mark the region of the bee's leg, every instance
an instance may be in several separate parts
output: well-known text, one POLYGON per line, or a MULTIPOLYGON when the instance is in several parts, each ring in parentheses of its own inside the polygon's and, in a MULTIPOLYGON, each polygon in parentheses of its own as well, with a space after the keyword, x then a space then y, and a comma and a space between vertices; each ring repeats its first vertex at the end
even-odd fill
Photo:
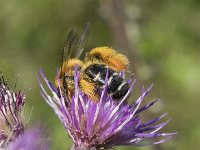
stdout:
POLYGON ((68 88, 67 83, 67 77, 66 74, 63 78, 63 84, 62 82, 63 86, 65 93, 66 93, 68 88))
POLYGON ((81 89, 83 93, 87 95, 91 101, 96 101, 97 102, 99 98, 99 96, 96 91, 95 85, 96 84, 88 80, 83 80, 82 78, 79 82, 80 88, 81 89))

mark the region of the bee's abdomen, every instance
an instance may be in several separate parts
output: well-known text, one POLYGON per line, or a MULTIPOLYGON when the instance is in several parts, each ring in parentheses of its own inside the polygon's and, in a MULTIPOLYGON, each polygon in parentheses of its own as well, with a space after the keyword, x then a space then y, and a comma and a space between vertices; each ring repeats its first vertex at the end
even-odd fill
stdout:
POLYGON ((103 64, 94 64, 89 66, 85 69, 85 73, 94 81, 100 86, 103 86, 105 84, 105 80, 107 71, 108 71, 108 78, 113 75, 114 71, 115 70, 109 69, 103 64))
POLYGON ((116 91, 117 91, 118 87, 121 85, 124 80, 122 77, 117 74, 115 74, 111 76, 108 81, 108 93, 112 93, 116 91))
POLYGON ((126 83, 122 83, 118 88, 117 91, 111 96, 115 99, 119 99, 125 96, 127 93, 129 89, 129 85, 126 81, 126 83))
POLYGON ((100 87, 103 87, 105 84, 105 80, 107 72, 108 74, 108 94, 111 94, 114 99, 119 99, 123 97, 128 91, 129 87, 129 84, 120 76, 118 72, 114 71, 114 70, 107 67, 106 65, 102 64, 94 64, 89 66, 85 69, 85 73, 100 87))

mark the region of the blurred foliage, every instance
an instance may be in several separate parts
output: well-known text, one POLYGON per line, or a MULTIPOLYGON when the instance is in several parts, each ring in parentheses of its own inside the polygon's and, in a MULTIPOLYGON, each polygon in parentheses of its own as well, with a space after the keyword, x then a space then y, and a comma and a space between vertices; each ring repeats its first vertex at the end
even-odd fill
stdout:
MULTIPOLYGON (((147 100, 157 97, 161 98, 160 102, 150 110, 151 116, 157 115, 163 112, 168 111, 173 118, 164 130, 171 131, 177 131, 178 135, 171 140, 159 146, 141 147, 121 147, 118 149, 135 149, 148 150, 154 149, 161 150, 163 149, 186 150, 193 148, 200 149, 200 122, 199 118, 200 94, 200 82, 199 78, 200 74, 200 63, 199 59, 200 53, 200 2, 196 0, 172 0, 161 1, 159 0, 124 0, 120 11, 123 12, 124 18, 121 22, 124 26, 129 41, 124 44, 124 48, 128 42, 130 45, 129 55, 129 59, 135 63, 131 65, 136 68, 135 73, 140 81, 138 87, 140 88, 142 84, 147 87, 150 83, 154 83, 155 85, 147 100), (134 53, 134 60, 130 57, 134 53)), ((110 9, 105 0, 96 1, 92 0, 78 1, 62 0, 58 1, 54 0, 31 0, 27 1, 23 0, 11 0, 9 1, 0 1, 0 69, 14 86, 16 76, 20 75, 17 85, 17 89, 25 89, 27 92, 27 111, 32 112, 30 125, 36 122, 44 123, 47 127, 52 140, 52 149, 68 149, 71 143, 62 125, 51 110, 40 97, 36 74, 41 66, 50 81, 54 81, 56 69, 60 65, 62 49, 68 31, 74 26, 80 32, 85 22, 91 22, 91 31, 86 46, 86 50, 93 47, 106 45, 115 47, 123 52, 120 45, 120 40, 115 40, 116 30, 113 30, 110 20, 111 20, 110 9)), ((116 4, 118 0, 113 0, 116 4)))

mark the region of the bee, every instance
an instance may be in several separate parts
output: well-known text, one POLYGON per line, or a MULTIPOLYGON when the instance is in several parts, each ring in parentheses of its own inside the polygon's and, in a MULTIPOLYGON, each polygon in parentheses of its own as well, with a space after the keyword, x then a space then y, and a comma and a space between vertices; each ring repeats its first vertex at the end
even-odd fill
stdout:
POLYGON ((59 82, 62 91, 66 93, 70 100, 73 94, 75 88, 74 77, 74 67, 78 65, 78 70, 80 73, 78 84, 80 89, 93 101, 98 102, 99 98, 98 92, 98 89, 103 89, 106 83, 106 74, 107 76, 107 92, 111 95, 114 100, 119 100, 125 96, 128 91, 129 87, 128 82, 122 77, 119 72, 126 71, 129 65, 129 62, 126 56, 117 52, 117 51, 112 48, 104 46, 105 47, 97 47, 93 49, 86 53, 85 58, 81 61, 80 56, 83 50, 82 46, 88 31, 89 25, 87 24, 84 29, 82 34, 78 40, 76 40, 74 35, 73 30, 69 33, 63 50, 62 59, 62 66, 60 67, 58 75, 60 77, 55 79, 55 83, 57 87, 59 82), (74 57, 71 56, 72 54, 71 50, 74 48, 75 45, 76 56, 74 57))

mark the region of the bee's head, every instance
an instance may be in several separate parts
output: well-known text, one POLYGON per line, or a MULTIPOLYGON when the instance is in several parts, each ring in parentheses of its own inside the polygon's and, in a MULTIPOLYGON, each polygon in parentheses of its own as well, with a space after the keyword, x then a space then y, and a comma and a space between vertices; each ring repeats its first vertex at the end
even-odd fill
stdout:
POLYGON ((73 75, 73 72, 76 65, 78 68, 79 71, 83 65, 83 61, 82 61, 78 59, 69 59, 69 60, 63 63, 62 68, 62 73, 64 73, 64 74, 69 76, 72 75, 73 75))
POLYGON ((97 61, 103 62, 105 61, 110 57, 116 54, 115 50, 111 48, 104 46, 106 47, 97 47, 93 49, 89 52, 86 54, 85 62, 86 61, 90 61, 88 60, 99 62, 97 61))
MULTIPOLYGON (((70 59, 66 61, 62 64, 62 71, 60 67, 59 72, 59 77, 60 85, 63 86, 64 86, 63 83, 64 82, 68 80, 71 81, 69 80, 73 81, 74 73, 75 66, 79 67, 78 68, 79 71, 83 65, 83 62, 81 60, 77 59, 70 59)), ((58 87, 58 79, 56 76, 55 81, 56 87, 58 87)))
POLYGON ((64 70, 74 70, 74 67, 77 66, 78 66, 78 70, 79 69, 83 66, 83 61, 82 61, 78 59, 69 59, 68 61, 64 62, 63 67, 64 70))

